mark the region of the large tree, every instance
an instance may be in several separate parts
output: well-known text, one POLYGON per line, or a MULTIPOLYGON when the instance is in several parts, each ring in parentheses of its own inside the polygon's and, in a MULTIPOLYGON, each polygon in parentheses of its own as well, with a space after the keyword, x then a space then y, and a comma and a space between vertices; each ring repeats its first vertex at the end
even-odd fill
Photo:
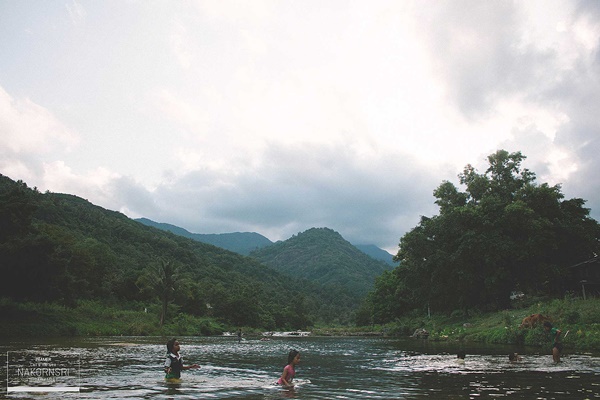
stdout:
POLYGON ((591 257, 599 250, 600 224, 589 216, 589 209, 584 208, 585 201, 581 199, 564 200, 560 185, 536 184, 536 174, 520 166, 525 158, 520 152, 510 153, 500 150, 488 157, 489 167, 483 174, 478 172, 468 164, 458 178, 465 191, 461 191, 453 184, 445 180, 434 192, 435 202, 440 208, 439 216, 422 217, 419 224, 401 238, 396 259, 402 263, 394 271, 379 278, 375 291, 370 297, 374 310, 380 310, 380 314, 374 316, 380 322, 391 319, 408 309, 431 306, 434 310, 447 311, 458 309, 501 309, 509 306, 510 293, 515 289, 559 296, 565 291, 563 283, 568 271, 568 266, 591 257), (403 307, 389 307, 377 301, 394 301, 403 307))
POLYGON ((183 270, 182 266, 172 261, 160 260, 145 269, 142 274, 136 282, 141 291, 149 293, 159 299, 161 305, 160 320, 160 326, 163 326, 167 318, 168 305, 176 299, 177 293, 187 295, 189 292, 189 287, 191 283, 187 275, 183 270))

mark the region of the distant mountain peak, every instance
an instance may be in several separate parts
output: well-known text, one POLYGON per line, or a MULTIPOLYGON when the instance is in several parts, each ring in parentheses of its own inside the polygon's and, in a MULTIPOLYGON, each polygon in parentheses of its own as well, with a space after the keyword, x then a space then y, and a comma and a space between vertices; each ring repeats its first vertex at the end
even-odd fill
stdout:
POLYGON ((147 218, 140 218, 135 220, 143 224, 167 231, 201 242, 210 244, 239 254, 246 255, 255 250, 273 244, 269 239, 255 232, 241 232, 214 234, 204 234, 192 233, 183 228, 171 224, 155 222, 147 218))
POLYGON ((286 240, 252 252, 250 256, 278 271, 292 277, 310 280, 323 285, 343 286, 349 288, 357 294, 364 295, 372 288, 375 277, 387 270, 392 269, 392 266, 384 262, 373 258, 363 252, 344 239, 341 234, 329 228, 311 228, 286 240))

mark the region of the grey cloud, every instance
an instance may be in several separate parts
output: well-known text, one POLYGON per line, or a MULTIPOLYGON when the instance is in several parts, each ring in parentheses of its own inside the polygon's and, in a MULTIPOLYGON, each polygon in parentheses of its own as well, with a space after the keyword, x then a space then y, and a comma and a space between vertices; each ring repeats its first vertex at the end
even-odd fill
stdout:
POLYGON ((521 41, 526 22, 519 14, 518 4, 507 2, 460 1, 446 3, 435 15, 428 26, 430 43, 438 71, 445 77, 445 83, 451 100, 466 117, 476 119, 491 111, 499 99, 517 93, 534 101, 543 101, 542 93, 552 89, 547 87, 553 82, 561 80, 560 71, 554 68, 557 58, 561 55, 554 49, 540 49, 524 46, 521 41))
POLYGON ((130 177, 119 177, 111 181, 106 189, 113 194, 110 200, 113 204, 111 208, 118 210, 125 206, 129 210, 133 210, 138 214, 142 216, 149 215, 160 215, 160 211, 156 206, 152 193, 132 178, 130 177))
MULTIPOLYGON (((564 111, 569 117, 569 122, 562 127, 557 133, 555 142, 568 149, 574 156, 578 165, 578 169, 563 186, 566 194, 570 197, 580 197, 588 201, 586 206, 592 210, 592 216, 596 219, 600 219, 600 173, 600 156, 600 122, 598 108, 600 93, 600 59, 596 57, 588 64, 583 60, 579 62, 575 70, 566 76, 563 82, 556 90, 556 97, 560 102, 564 111)), ((593 53, 600 54, 600 36, 593 53)), ((597 13, 599 7, 595 7, 597 13)))
MULTIPOLYGON (((445 75, 450 94, 463 114, 471 118, 476 118, 490 110, 500 98, 513 94, 525 97, 528 101, 568 116, 569 122, 562 125, 557 133, 553 143, 531 127, 515 133, 515 139, 504 144, 511 151, 521 151, 529 158, 530 168, 540 177, 548 173, 547 155, 553 146, 566 152, 578 165, 578 171, 571 175, 566 182, 561 182, 565 196, 585 198, 594 218, 600 217, 600 156, 600 121, 598 117, 598 100, 600 92, 600 37, 596 23, 596 47, 587 53, 582 51, 572 68, 559 67, 561 54, 555 49, 518 48, 522 25, 513 3, 503 2, 477 2, 446 2, 446 7, 434 17, 430 26, 432 30, 431 42, 441 70, 445 75), (479 49, 470 49, 461 41, 471 32, 477 34, 476 40, 480 45, 479 49)), ((600 3, 596 1, 582 1, 577 4, 573 19, 583 18, 594 22, 600 14, 600 3)))
POLYGON ((597 20, 600 15, 600 3, 596 0, 578 0, 577 10, 580 15, 586 16, 593 15, 597 20))
POLYGON ((337 231, 353 243, 372 243, 382 247, 393 248, 403 234, 417 223, 420 215, 430 215, 436 211, 432 192, 443 179, 438 172, 430 170, 407 155, 397 154, 386 154, 377 159, 366 162, 353 153, 341 148, 307 146, 273 147, 265 154, 264 163, 229 176, 217 175, 207 170, 190 173, 157 189, 154 194, 158 208, 149 218, 159 214, 164 221, 175 224, 197 233, 217 233, 248 230, 253 230, 268 236, 267 232, 280 232, 282 240, 311 227, 328 227, 337 231))
POLYGON ((514 4, 506 2, 496 2, 462 1, 442 3, 446 6, 440 8, 427 27, 430 31, 430 39, 438 70, 445 76, 450 96, 455 99, 460 109, 465 115, 473 116, 485 111, 492 104, 497 91, 503 92, 509 87, 518 86, 524 82, 523 73, 525 66, 513 46, 518 36, 518 23, 514 4))

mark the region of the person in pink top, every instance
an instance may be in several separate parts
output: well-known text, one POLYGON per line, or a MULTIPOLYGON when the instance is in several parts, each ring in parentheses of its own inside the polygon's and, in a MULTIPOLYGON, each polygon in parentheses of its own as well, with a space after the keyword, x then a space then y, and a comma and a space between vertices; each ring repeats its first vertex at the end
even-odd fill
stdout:
POLYGON ((295 367, 300 361, 300 353, 296 350, 291 350, 288 355, 288 363, 285 367, 283 371, 281 376, 277 382, 278 385, 289 386, 287 387, 293 386, 293 379, 295 375, 295 367))

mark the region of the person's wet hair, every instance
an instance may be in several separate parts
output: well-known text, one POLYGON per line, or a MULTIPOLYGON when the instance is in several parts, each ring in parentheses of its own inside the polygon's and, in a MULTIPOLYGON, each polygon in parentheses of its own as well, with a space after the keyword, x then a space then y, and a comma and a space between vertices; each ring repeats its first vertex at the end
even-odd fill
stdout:
POLYGON ((288 355, 288 364, 291 364, 294 359, 299 353, 299 351, 293 349, 293 350, 290 351, 288 355))
POLYGON ((169 340, 166 345, 167 349, 167 353, 172 353, 175 343, 178 340, 175 338, 173 338, 169 340))

